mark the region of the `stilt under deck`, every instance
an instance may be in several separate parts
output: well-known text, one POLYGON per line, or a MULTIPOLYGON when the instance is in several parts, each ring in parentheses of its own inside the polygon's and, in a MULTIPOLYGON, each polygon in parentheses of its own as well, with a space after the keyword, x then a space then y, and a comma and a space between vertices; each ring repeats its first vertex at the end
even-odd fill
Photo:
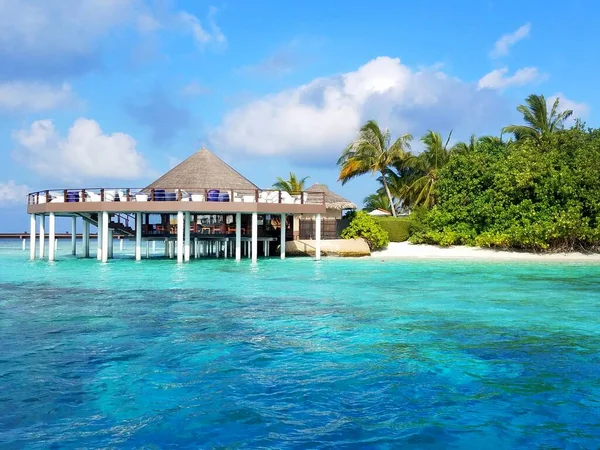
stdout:
MULTIPOLYGON (((103 191, 100 201, 67 201, 67 190, 60 201, 52 200, 50 191, 46 191, 30 194, 28 208, 30 216, 30 259, 45 258, 46 217, 48 217, 49 240, 47 258, 52 261, 56 258, 55 230, 57 217, 68 217, 71 221, 71 255, 86 258, 90 257, 90 225, 98 229, 95 257, 105 263, 114 256, 114 239, 119 239, 119 251, 121 255, 133 253, 134 260, 142 260, 142 249, 145 243, 145 258, 152 258, 162 256, 182 263, 201 258, 230 258, 237 261, 247 258, 256 263, 260 256, 269 257, 274 247, 271 243, 278 242, 280 258, 285 260, 286 219, 296 214, 316 217, 316 260, 320 259, 320 240, 321 236, 320 217, 325 210, 324 197, 317 201, 308 202, 304 192, 300 197, 300 203, 286 203, 282 201, 282 194, 264 190, 280 201, 261 202, 263 192, 256 191, 242 202, 232 200, 228 202, 194 201, 184 201, 180 191, 177 195, 178 201, 152 201, 144 194, 131 195, 129 188, 122 201, 108 201, 103 191), (226 222, 222 220, 221 225, 228 232, 216 231, 217 226, 205 227, 199 223, 198 216, 234 216, 226 222), (275 222, 271 222, 270 235, 259 235, 259 218, 275 218, 275 222), (76 236, 79 221, 82 232, 82 243, 78 248, 76 236), (149 224, 149 217, 161 216, 162 224, 149 224), (145 200, 132 200, 140 195, 145 200), (36 246, 39 242, 39 252, 36 256, 36 246), (164 245, 157 250, 157 242, 164 245), (156 231, 166 227, 166 232, 156 231), (277 224, 279 220, 279 229, 272 227, 277 224), (39 226, 39 238, 35 233, 39 226), (176 218, 174 223, 170 217, 176 218)), ((84 199, 86 190, 79 190, 79 199, 84 199)), ((238 194, 231 190, 231 198, 238 194)), ((261 230, 266 226, 261 222, 261 230)))

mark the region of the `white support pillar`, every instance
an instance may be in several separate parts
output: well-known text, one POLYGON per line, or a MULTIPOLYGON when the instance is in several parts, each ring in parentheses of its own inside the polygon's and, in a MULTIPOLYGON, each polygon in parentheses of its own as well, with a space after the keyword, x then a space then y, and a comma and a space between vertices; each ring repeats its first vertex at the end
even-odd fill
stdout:
POLYGON ((155 253, 156 251, 156 242, 154 239, 152 242, 152 253, 155 253))
POLYGON ((102 259, 102 221, 103 217, 101 212, 98 212, 97 215, 97 260, 101 261, 102 259))
POLYGON ((229 238, 225 238, 224 243, 224 258, 226 259, 228 258, 229 248, 229 238))
POLYGON ((114 253, 114 245, 113 230, 109 228, 108 233, 108 250, 107 257, 112 260, 114 253))
POLYGON ((36 215, 34 214, 30 214, 30 260, 34 260, 35 258, 36 251, 35 247, 36 243, 36 215))
POLYGON ((71 249, 71 254, 76 257, 76 241, 77 235, 76 231, 77 217, 73 215, 72 220, 71 249))
POLYGON ((321 214, 317 214, 316 217, 315 232, 316 236, 315 251, 315 257, 317 261, 321 259, 321 214))
POLYGON ((102 262, 106 263, 108 261, 109 229, 109 216, 107 211, 103 211, 102 214, 102 252, 101 250, 102 256, 102 262))
POLYGON ((240 261, 241 259, 241 213, 236 213, 236 222, 235 253, 235 257, 236 261, 240 261))
POLYGON ((55 259, 56 240, 55 233, 55 224, 56 222, 55 217, 55 213, 51 212, 49 214, 49 244, 48 261, 54 261, 55 259))
POLYGON ((190 212, 185 212, 184 228, 184 261, 189 263, 190 257, 191 244, 190 241, 190 230, 191 226, 190 219, 190 212))
POLYGON ((140 261, 141 259, 141 251, 142 229, 142 213, 137 211, 136 216, 136 227, 135 231, 136 233, 135 256, 136 261, 140 261))
POLYGON ((258 215, 255 211, 252 214, 252 232, 251 237, 252 247, 251 252, 252 262, 257 262, 258 240, 258 215))
POLYGON ((164 257, 167 258, 169 257, 169 244, 167 239, 165 237, 164 244, 164 257))
POLYGON ((89 258, 90 252, 90 225, 88 221, 84 220, 83 223, 83 244, 84 250, 83 254, 84 258, 89 258))
POLYGON ((45 253, 45 214, 42 214, 38 216, 40 221, 39 226, 39 258, 43 260, 45 253))
POLYGON ((150 241, 147 240, 146 243, 146 258, 149 259, 150 257, 150 241))
POLYGON ((26 238, 22 238, 22 250, 25 251, 26 249, 26 238))
POLYGON ((122 252, 123 252, 124 246, 124 239, 122 236, 119 240, 119 251, 122 252))
POLYGON ((184 251, 183 247, 184 245, 183 241, 184 233, 184 215, 183 211, 178 211, 177 216, 177 262, 179 263, 183 262, 183 256, 184 251))
POLYGON ((280 243, 280 255, 281 259, 285 259, 285 254, 286 232, 286 214, 281 214, 281 218, 280 243))

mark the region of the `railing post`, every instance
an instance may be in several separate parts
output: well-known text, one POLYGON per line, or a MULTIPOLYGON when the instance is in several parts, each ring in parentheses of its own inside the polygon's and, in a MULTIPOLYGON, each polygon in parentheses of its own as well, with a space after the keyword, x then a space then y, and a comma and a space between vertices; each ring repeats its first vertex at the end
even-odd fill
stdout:
POLYGON ((155 201, 155 190, 153 187, 151 190, 151 201, 155 201))
POLYGON ((282 202, 282 193, 280 189, 278 192, 278 203, 281 204, 282 202))
POLYGON ((206 187, 204 190, 204 201, 207 202, 208 200, 208 190, 206 187))
POLYGON ((301 204, 304 204, 304 192, 301 191, 300 193, 301 199, 301 204))
POLYGON ((63 200, 66 204, 67 200, 67 190, 65 190, 67 189, 63 190, 63 200))
POLYGON ((86 196, 86 190, 84 189, 82 189, 81 194, 81 201, 83 202, 87 201, 85 200, 86 196))
POLYGON ((177 189, 177 201, 181 201, 182 198, 181 189, 177 189))
POLYGON ((126 198, 127 202, 131 201, 130 190, 130 188, 127 188, 126 191, 126 198))
POLYGON ((46 199, 46 203, 49 203, 50 201, 50 197, 49 190, 47 190, 45 191, 46 199))
POLYGON ((101 188, 100 191, 100 198, 101 202, 104 202, 104 188, 101 188))
POLYGON ((259 201, 259 193, 258 189, 255 189, 255 203, 258 203, 259 201))
POLYGON ((36 192, 36 204, 39 204, 39 192, 36 192))
POLYGON ((234 192, 233 188, 230 192, 229 200, 230 202, 234 202, 234 192))

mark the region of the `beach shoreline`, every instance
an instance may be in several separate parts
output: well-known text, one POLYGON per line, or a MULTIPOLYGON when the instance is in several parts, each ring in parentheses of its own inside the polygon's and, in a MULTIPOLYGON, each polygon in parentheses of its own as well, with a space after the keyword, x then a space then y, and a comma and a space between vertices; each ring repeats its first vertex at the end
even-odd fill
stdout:
POLYGON ((521 261, 562 261, 585 262, 596 262, 600 263, 600 253, 591 253, 587 254, 578 252, 537 253, 513 251, 497 250, 475 247, 460 246, 442 247, 420 244, 411 244, 407 242, 392 242, 384 250, 372 252, 371 258, 400 260, 401 259, 476 260, 521 261))

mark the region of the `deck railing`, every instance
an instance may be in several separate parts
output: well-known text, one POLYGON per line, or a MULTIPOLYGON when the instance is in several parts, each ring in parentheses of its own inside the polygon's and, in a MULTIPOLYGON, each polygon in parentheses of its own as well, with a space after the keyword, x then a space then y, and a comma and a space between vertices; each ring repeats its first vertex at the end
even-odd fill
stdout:
POLYGON ((33 192, 28 194, 28 205, 33 205, 45 203, 98 202, 156 202, 163 201, 224 202, 261 203, 298 204, 325 205, 325 192, 309 192, 305 191, 291 194, 285 191, 256 189, 243 189, 187 188, 183 189, 139 188, 78 188, 76 189, 55 189, 33 192))

